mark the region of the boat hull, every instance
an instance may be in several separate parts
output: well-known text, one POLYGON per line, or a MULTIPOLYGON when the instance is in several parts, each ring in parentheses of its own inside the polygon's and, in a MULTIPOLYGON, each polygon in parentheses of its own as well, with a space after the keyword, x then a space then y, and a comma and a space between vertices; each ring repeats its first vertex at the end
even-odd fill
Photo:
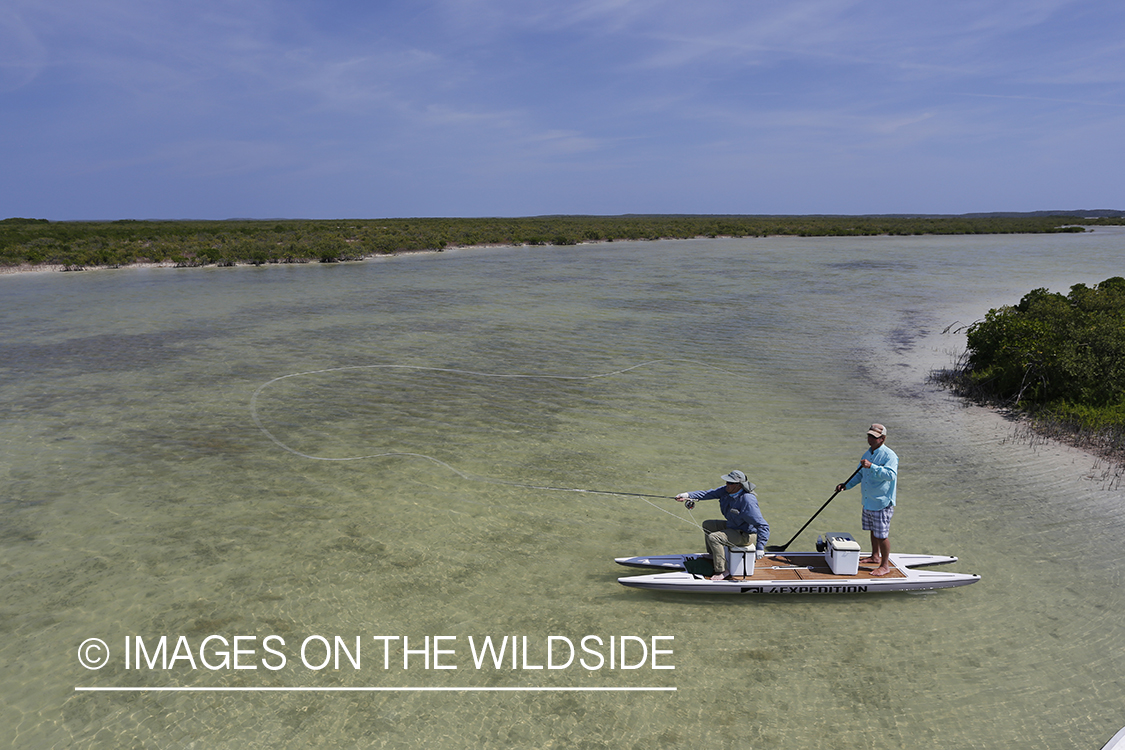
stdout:
POLYGON ((968 585, 981 580, 979 575, 918 569, 957 562, 957 557, 937 555, 891 554, 891 573, 884 576, 871 576, 873 566, 862 566, 855 575, 837 575, 832 573, 820 552, 770 554, 757 562, 753 575, 714 582, 700 567, 710 562, 702 555, 667 555, 616 559, 622 565, 664 570, 664 572, 618 578, 619 583, 628 587, 688 593, 766 595, 863 594, 948 588, 968 585))
POLYGON ((1125 728, 1121 728, 1102 748, 1102 750, 1121 750, 1125 749, 1125 728))

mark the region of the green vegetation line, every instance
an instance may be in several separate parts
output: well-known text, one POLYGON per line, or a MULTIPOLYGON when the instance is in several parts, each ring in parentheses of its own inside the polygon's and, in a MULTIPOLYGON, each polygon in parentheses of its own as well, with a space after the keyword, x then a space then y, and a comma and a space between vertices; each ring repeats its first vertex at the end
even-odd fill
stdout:
POLYGON ((186 267, 216 265, 336 262, 397 253, 482 245, 573 245, 578 243, 623 240, 683 239, 701 237, 846 236, 1084 232, 1081 225, 1120 223, 1120 218, 1094 218, 1060 214, 1022 214, 939 217, 875 216, 713 216, 706 215, 628 216, 556 216, 517 218, 438 218, 350 220, 288 220, 56 222, 14 218, 0 221, 0 267, 61 267, 67 270, 151 263, 186 267))

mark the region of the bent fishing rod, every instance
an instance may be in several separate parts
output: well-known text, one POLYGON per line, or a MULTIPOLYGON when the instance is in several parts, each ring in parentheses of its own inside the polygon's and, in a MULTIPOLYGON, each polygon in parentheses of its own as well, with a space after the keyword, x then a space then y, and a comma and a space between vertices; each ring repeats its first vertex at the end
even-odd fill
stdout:
MULTIPOLYGON (((767 546, 767 551, 774 552, 784 552, 812 522, 828 505, 839 494, 841 490, 836 490, 832 495, 785 545, 777 546, 767 546)), ((856 469, 856 471, 841 485, 845 485, 853 479, 862 470, 862 465, 856 469)))

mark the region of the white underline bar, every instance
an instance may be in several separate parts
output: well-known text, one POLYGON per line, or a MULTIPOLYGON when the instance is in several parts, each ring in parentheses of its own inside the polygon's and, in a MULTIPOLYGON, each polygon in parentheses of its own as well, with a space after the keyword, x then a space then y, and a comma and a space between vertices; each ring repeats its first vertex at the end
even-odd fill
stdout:
POLYGON ((677 691, 677 687, 267 687, 89 687, 77 686, 74 691, 81 692, 673 692, 677 691))

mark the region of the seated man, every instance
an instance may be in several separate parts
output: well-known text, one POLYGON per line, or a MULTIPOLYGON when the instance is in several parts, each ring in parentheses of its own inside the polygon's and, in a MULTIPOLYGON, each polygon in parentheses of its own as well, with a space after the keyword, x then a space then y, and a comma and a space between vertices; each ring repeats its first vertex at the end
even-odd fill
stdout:
POLYGON ((769 527, 759 509, 753 486, 742 471, 735 470, 723 476, 725 486, 706 491, 681 493, 674 499, 685 504, 690 510, 698 500, 718 499, 724 520, 708 520, 703 522, 706 545, 711 554, 715 573, 711 580, 723 580, 731 577, 726 568, 726 547, 748 547, 751 534, 756 536, 756 558, 762 559, 769 536, 769 527))

